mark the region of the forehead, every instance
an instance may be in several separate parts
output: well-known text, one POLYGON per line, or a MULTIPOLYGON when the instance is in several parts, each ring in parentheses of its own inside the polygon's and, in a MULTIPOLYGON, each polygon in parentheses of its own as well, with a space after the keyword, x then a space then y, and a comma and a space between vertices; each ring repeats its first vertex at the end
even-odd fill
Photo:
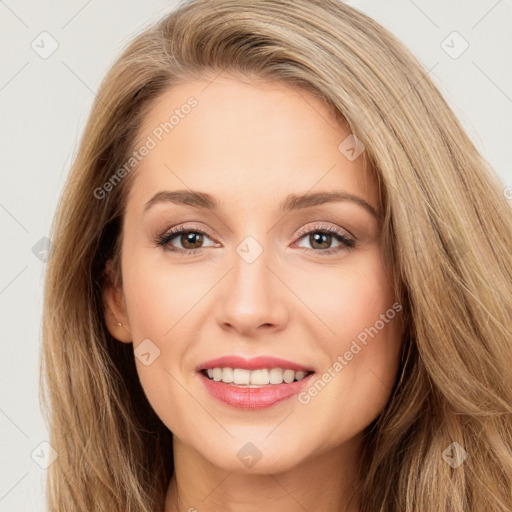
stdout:
POLYGON ((282 83, 220 76, 210 81, 192 81, 173 86, 157 98, 143 122, 137 138, 136 148, 147 145, 152 147, 138 163, 129 202, 142 203, 159 190, 187 189, 202 190, 227 200, 234 197, 262 206, 265 201, 279 201, 288 194, 312 191, 339 190, 360 195, 378 210, 378 198, 373 176, 365 167, 362 156, 351 162, 338 146, 351 134, 349 128, 338 123, 323 102, 305 90, 282 83))

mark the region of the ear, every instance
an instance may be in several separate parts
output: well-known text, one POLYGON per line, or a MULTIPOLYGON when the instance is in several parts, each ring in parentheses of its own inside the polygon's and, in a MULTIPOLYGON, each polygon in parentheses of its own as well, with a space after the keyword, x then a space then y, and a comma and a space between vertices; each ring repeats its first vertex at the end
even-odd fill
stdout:
POLYGON ((114 338, 124 343, 129 343, 133 341, 126 311, 126 305, 122 289, 116 283, 112 266, 112 260, 108 260, 105 267, 102 294, 104 309, 104 316, 106 325, 109 331, 114 338))

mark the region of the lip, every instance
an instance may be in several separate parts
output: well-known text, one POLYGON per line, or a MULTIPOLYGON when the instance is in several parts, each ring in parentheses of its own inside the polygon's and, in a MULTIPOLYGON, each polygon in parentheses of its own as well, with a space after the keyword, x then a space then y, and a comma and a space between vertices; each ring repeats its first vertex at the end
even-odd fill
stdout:
POLYGON ((256 388, 250 388, 227 384, 220 381, 213 381, 199 371, 198 375, 206 389, 210 395, 223 403, 236 408, 243 409, 260 409, 272 406, 277 403, 288 399, 297 394, 309 384, 315 373, 310 374, 299 381, 295 381, 289 384, 285 383, 263 386, 256 388))
POLYGON ((199 372, 202 370, 218 367, 223 368, 227 367, 253 370, 271 368, 280 368, 284 370, 289 369, 296 371, 301 371, 310 372, 315 371, 313 368, 309 367, 283 359, 267 356, 259 356, 254 358, 248 359, 238 356, 226 356, 206 361, 197 367, 195 371, 199 372))

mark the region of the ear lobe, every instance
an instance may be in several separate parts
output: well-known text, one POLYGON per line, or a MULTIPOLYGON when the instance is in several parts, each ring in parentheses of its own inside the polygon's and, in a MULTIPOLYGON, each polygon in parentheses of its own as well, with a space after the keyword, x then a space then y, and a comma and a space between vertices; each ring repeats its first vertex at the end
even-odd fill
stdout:
POLYGON ((122 292, 114 283, 112 267, 111 266, 111 259, 106 264, 104 275, 105 278, 102 291, 102 295, 104 310, 104 317, 107 328, 112 336, 116 339, 124 343, 129 343, 133 341, 126 311, 126 306, 122 292))

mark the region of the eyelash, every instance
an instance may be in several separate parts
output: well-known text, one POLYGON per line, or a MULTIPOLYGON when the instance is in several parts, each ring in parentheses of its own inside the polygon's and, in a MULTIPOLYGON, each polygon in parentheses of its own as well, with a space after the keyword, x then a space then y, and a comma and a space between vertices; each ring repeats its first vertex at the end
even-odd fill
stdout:
MULTIPOLYGON (((183 249, 170 246, 169 243, 179 235, 186 233, 197 233, 212 239, 211 235, 205 231, 193 226, 185 227, 173 228, 155 237, 154 242, 157 246, 162 247, 166 250, 185 256, 195 254, 205 248, 187 249, 183 249)), ((352 249, 356 246, 356 242, 337 229, 330 226, 326 226, 320 225, 300 232, 298 240, 302 239, 306 235, 313 233, 319 233, 333 235, 335 239, 342 243, 343 247, 340 246, 336 248, 326 249, 316 249, 302 248, 315 253, 319 253, 324 255, 328 255, 339 252, 341 250, 348 250, 352 249)))

